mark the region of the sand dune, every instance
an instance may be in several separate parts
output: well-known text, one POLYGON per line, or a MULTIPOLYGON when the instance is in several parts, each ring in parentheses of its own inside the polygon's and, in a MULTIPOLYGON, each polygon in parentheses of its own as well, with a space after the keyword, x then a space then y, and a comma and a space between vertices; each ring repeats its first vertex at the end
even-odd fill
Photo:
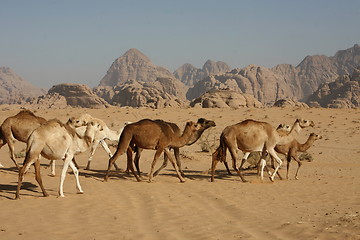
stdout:
MULTIPOLYGON (((63 163, 57 162, 57 177, 49 177, 48 160, 42 159, 41 171, 45 188, 51 196, 45 199, 34 178, 33 168, 26 174, 19 201, 14 200, 17 183, 17 172, 9 158, 7 145, 0 149, 0 161, 5 167, 0 170, 0 239, 194 239, 356 239, 360 239, 360 181, 360 111, 355 109, 297 109, 283 108, 247 109, 232 110, 228 109, 164 109, 160 110, 123 108, 102 109, 37 110, 36 114, 49 119, 56 117, 65 122, 69 117, 85 112, 103 119, 111 129, 120 128, 125 120, 134 122, 143 118, 160 119, 175 122, 183 129, 186 121, 204 117, 215 121, 218 126, 205 132, 203 137, 194 145, 182 148, 183 158, 182 165, 188 180, 181 184, 170 164, 155 178, 153 184, 146 181, 154 151, 145 150, 140 161, 140 165, 145 181, 139 182, 127 172, 113 170, 108 182, 102 182, 109 158, 101 147, 95 153, 91 171, 84 170, 89 152, 78 155, 77 161, 80 165, 80 181, 85 194, 77 194, 74 175, 68 174, 64 183, 65 198, 58 198, 59 175, 63 163), (245 170, 244 174, 249 183, 242 183, 237 175, 228 176, 223 165, 219 162, 214 182, 210 183, 210 175, 206 173, 211 164, 211 152, 203 152, 200 145, 201 141, 217 147, 221 131, 228 125, 250 118, 268 122, 275 126, 281 123, 291 124, 300 116, 313 120, 316 128, 304 129, 297 140, 303 143, 311 132, 323 135, 323 139, 316 141, 313 147, 307 151, 312 154, 314 160, 310 162, 304 161, 299 173, 299 180, 294 179, 297 162, 292 162, 289 181, 277 179, 273 184, 267 177, 261 184, 254 170, 245 170)), ((20 110, 13 107, 1 107, 0 122, 7 117, 15 114, 20 110)), ((126 169, 125 156, 121 156, 117 162, 122 169, 126 169)), ((25 144, 16 143, 16 152, 25 148, 25 144)), ((286 170, 285 164, 279 171, 285 176, 286 170)), ((19 158, 17 162, 21 163, 24 159, 19 158)))

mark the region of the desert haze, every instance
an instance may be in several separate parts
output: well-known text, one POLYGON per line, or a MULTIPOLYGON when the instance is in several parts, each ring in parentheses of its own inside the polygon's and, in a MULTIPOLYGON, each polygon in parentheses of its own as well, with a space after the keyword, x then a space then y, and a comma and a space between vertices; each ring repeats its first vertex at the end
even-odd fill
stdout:
MULTIPOLYGON (((360 109, 288 108, 272 108, 210 109, 196 108, 178 109, 170 108, 160 109, 120 107, 112 107, 101 109, 72 108, 64 109, 46 109, 34 110, 35 114, 48 119, 57 118, 63 122, 82 113, 88 113, 105 121, 111 130, 117 130, 127 121, 135 122, 144 118, 159 119, 176 123, 183 130, 187 121, 196 121, 199 117, 215 121, 216 126, 206 130, 203 135, 195 144, 181 148, 182 168, 186 176, 186 183, 180 183, 173 168, 170 163, 151 183, 146 182, 155 151, 151 150, 144 150, 140 160, 143 181, 137 182, 134 176, 126 172, 126 153, 116 161, 121 170, 112 170, 107 182, 103 182, 109 159, 107 153, 100 147, 96 150, 92 163, 91 170, 85 170, 89 152, 78 154, 76 160, 80 167, 80 181, 84 194, 77 194, 74 176, 69 169, 64 185, 65 198, 58 197, 58 191, 62 166, 62 161, 56 161, 56 177, 50 177, 49 159, 41 158, 41 172, 44 186, 50 196, 44 197, 34 177, 34 169, 30 168, 24 179, 19 200, 14 201, 18 178, 18 171, 9 156, 7 144, 0 149, 0 161, 5 167, 0 169, 0 239, 24 239, 28 240, 43 239, 142 239, 150 240, 167 239, 284 239, 360 239, 360 187, 359 183, 360 171, 360 109), (311 154, 312 161, 303 160, 298 176, 298 181, 294 177, 298 163, 291 161, 289 180, 280 180, 277 176, 272 183, 266 175, 262 183, 258 177, 255 169, 248 168, 249 164, 245 164, 243 173, 248 182, 244 184, 233 169, 230 177, 222 163, 217 164, 214 183, 210 181, 211 154, 219 144, 219 137, 225 127, 247 119, 266 121, 275 127, 282 123, 292 125, 299 116, 315 122, 315 127, 302 129, 297 139, 300 143, 304 143, 312 132, 322 135, 307 152, 311 154), (202 150, 210 147, 208 152, 202 150)), ((0 105, 0 122, 20 111, 19 105, 0 105)), ((286 174, 286 159, 279 154, 284 161, 279 171, 284 177, 286 174)), ((26 148, 24 143, 16 142, 15 147, 17 153, 26 148)), ((16 161, 21 165, 24 159, 22 155, 16 161)), ((162 156, 157 163, 157 168, 162 164, 162 156)), ((231 163, 231 156, 227 152, 227 161, 231 163)), ((241 163, 238 158, 237 167, 241 163)))

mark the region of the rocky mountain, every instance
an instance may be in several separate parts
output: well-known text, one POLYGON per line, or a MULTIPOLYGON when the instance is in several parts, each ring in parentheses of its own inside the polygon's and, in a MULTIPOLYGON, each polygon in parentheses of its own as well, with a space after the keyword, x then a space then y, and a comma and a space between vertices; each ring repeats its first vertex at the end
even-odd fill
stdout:
POLYGON ((69 106, 73 107, 94 108, 104 108, 110 106, 105 100, 97 96, 88 86, 81 84, 74 84, 67 83, 63 84, 59 84, 54 86, 49 90, 47 94, 30 100, 29 99, 28 104, 32 105, 36 105, 40 108, 65 108, 69 106))
POLYGON ((191 107, 214 108, 232 108, 236 109, 244 107, 263 107, 263 104, 261 103, 250 94, 245 94, 229 90, 213 89, 193 100, 190 104, 191 107))
POLYGON ((172 73, 167 70, 166 68, 158 66, 152 63, 150 59, 138 50, 134 48, 132 48, 123 55, 114 61, 104 77, 101 80, 99 86, 116 86, 126 82, 129 80, 135 80, 145 82, 151 82, 155 80, 160 77, 173 77, 172 73))
POLYGON ((360 107, 360 66, 354 69, 352 76, 348 75, 343 75, 339 77, 334 81, 329 83, 322 83, 319 87, 309 98, 307 102, 310 106, 315 107, 338 108, 356 108, 360 107))
POLYGON ((173 78, 157 78, 156 81, 150 82, 145 82, 133 80, 130 80, 118 86, 113 87, 105 86, 99 86, 93 89, 97 95, 103 98, 112 105, 120 106, 143 107, 148 107, 158 109, 168 107, 183 107, 189 104, 185 96, 187 88, 185 85, 178 80, 173 78))
POLYGON ((304 101, 316 90, 320 84, 334 81, 343 72, 352 73, 355 66, 360 65, 360 46, 356 44, 351 48, 337 52, 334 56, 330 57, 319 55, 305 57, 303 61, 296 67, 288 64, 284 64, 278 65, 272 68, 266 68, 254 65, 250 65, 241 69, 235 69, 229 72, 210 76, 200 81, 190 88, 187 94, 187 98, 191 100, 197 97, 213 88, 218 89, 222 89, 227 88, 239 92, 251 94, 261 102, 266 105, 273 105, 277 100, 285 98, 292 98, 304 101))
POLYGON ((10 104, 19 103, 29 98, 39 96, 45 93, 45 90, 39 88, 22 79, 21 77, 16 74, 13 70, 8 67, 0 67, 0 104, 10 104))
POLYGON ((197 68, 192 65, 187 63, 178 68, 174 73, 174 76, 186 85, 188 86, 192 86, 199 81, 213 74, 217 74, 224 73, 231 70, 229 66, 224 62, 218 61, 216 62, 208 59, 201 69, 197 68))

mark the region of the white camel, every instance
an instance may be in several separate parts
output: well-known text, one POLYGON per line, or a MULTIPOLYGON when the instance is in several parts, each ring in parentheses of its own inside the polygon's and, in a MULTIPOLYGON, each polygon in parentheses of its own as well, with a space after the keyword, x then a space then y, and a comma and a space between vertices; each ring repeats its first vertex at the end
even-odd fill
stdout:
MULTIPOLYGON (((103 120, 94 117, 89 114, 83 114, 79 116, 72 118, 77 133, 81 135, 85 133, 86 129, 86 125, 91 122, 98 124, 100 128, 95 135, 93 140, 90 146, 90 151, 87 165, 85 169, 90 170, 92 159, 96 149, 100 144, 110 157, 113 155, 107 144, 105 140, 115 141, 118 142, 121 134, 125 126, 132 122, 125 122, 123 127, 122 127, 117 131, 111 130, 106 124, 103 120)), ((51 170, 51 175, 55 177, 55 161, 50 162, 51 170)), ((117 165, 114 163, 115 169, 119 169, 117 165)))
POLYGON ((40 171, 40 155, 50 160, 64 160, 63 168, 60 179, 59 194, 60 197, 64 197, 63 189, 63 185, 68 167, 70 166, 73 170, 76 181, 76 185, 79 192, 83 193, 79 180, 79 172, 72 161, 74 155, 85 151, 89 148, 90 144, 93 140, 96 133, 100 127, 98 124, 92 123, 87 124, 87 127, 84 135, 79 135, 75 130, 74 123, 70 118, 66 124, 61 123, 60 121, 55 119, 56 120, 51 120, 45 123, 33 131, 27 142, 27 146, 26 155, 23 166, 19 171, 18 184, 15 198, 19 200, 19 194, 24 176, 32 164, 34 164, 35 170, 35 177, 42 190, 44 196, 49 196, 43 186, 40 171))

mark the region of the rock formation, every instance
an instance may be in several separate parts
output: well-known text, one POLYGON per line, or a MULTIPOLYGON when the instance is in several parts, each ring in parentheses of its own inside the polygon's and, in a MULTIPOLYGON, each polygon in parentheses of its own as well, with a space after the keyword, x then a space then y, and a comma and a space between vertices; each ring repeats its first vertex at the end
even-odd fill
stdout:
POLYGON ((74 107, 95 108, 104 108, 110 106, 105 100, 97 96, 88 86, 81 84, 72 84, 66 83, 56 85, 51 88, 46 95, 27 101, 31 105, 39 105, 39 107, 58 108, 65 108, 68 106, 74 107))
POLYGON ((199 81, 211 75, 224 73, 230 71, 230 67, 224 62, 219 61, 217 62, 209 60, 208 59, 204 65, 203 65, 202 69, 197 68, 190 64, 185 64, 180 67, 174 72, 174 76, 186 85, 188 86, 192 86, 199 81))
POLYGON ((352 76, 347 75, 343 75, 339 77, 334 81, 330 83, 325 83, 321 84, 317 90, 308 98, 307 102, 309 106, 314 107, 339 108, 356 108, 360 107, 360 67, 356 68, 358 69, 354 69, 352 76))
POLYGON ((281 107, 286 108, 284 107, 289 107, 293 108, 294 107, 305 108, 309 108, 309 107, 306 103, 302 102, 300 102, 294 99, 289 99, 289 98, 287 99, 282 99, 278 100, 274 103, 274 107, 281 107))
POLYGON ((263 107, 263 104, 256 100, 252 95, 248 94, 239 93, 234 91, 221 89, 212 89, 199 97, 193 100, 190 104, 191 107, 214 108, 232 108, 236 109, 246 107, 263 107))
POLYGON ((112 87, 108 87, 100 86, 95 88, 94 91, 101 97, 102 97, 112 105, 120 106, 143 107, 148 107, 158 109, 168 107, 183 107, 187 105, 187 101, 185 95, 187 88, 185 85, 178 80, 173 78, 159 78, 152 82, 143 82, 134 80, 130 80, 118 86, 112 87))
POLYGON ((45 93, 45 90, 36 87, 28 82, 24 80, 20 77, 11 69, 7 67, 0 67, 0 104, 10 104, 19 103, 24 101, 30 98, 39 96, 45 93))
POLYGON ((155 80, 160 77, 173 77, 172 73, 163 67, 157 66, 152 63, 150 59, 138 50, 134 48, 132 48, 119 58, 115 60, 105 75, 100 82, 99 86, 116 86, 124 83, 129 80, 135 80, 143 82, 151 82, 155 80))

